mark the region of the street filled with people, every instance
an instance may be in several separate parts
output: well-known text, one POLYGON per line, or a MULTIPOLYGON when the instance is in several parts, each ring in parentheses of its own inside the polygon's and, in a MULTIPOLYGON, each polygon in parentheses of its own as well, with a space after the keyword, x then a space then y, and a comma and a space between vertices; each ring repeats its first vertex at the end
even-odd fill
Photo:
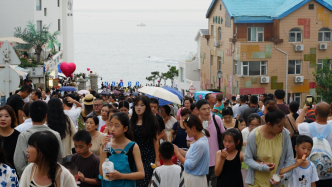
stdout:
POLYGON ((222 93, 208 93, 204 98, 197 100, 189 96, 180 96, 182 105, 174 103, 164 104, 160 98, 141 93, 137 89, 125 88, 116 94, 111 90, 91 91, 85 94, 74 92, 59 92, 33 88, 28 85, 24 85, 8 98, 6 105, 0 107, 0 183, 2 187, 136 187, 209 187, 266 187, 273 186, 306 187, 310 186, 325 187, 332 186, 332 136, 331 105, 323 101, 314 101, 313 97, 304 104, 296 102, 291 98, 286 101, 284 90, 277 89, 274 93, 255 95, 236 95, 226 99, 222 93))

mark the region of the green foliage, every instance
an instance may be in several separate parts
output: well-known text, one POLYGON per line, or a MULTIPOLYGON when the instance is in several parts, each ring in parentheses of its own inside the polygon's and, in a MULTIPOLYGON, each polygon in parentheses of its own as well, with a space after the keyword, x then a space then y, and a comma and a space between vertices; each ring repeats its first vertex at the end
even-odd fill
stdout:
POLYGON ((147 79, 145 80, 152 81, 154 85, 154 81, 156 80, 160 80, 159 81, 158 85, 160 85, 160 82, 162 79, 166 81, 167 79, 171 79, 173 84, 174 77, 178 76, 178 69, 177 71, 176 66, 172 66, 168 65, 169 70, 165 73, 161 73, 158 71, 151 72, 151 76, 145 78, 147 79))
POLYGON ((165 78, 166 78, 165 80, 169 79, 173 80, 174 78, 174 77, 178 76, 178 69, 177 71, 176 66, 172 66, 168 65, 169 70, 167 71, 169 72, 164 73, 165 78))
POLYGON ((317 65, 313 74, 316 86, 316 89, 317 95, 321 96, 323 101, 330 103, 332 102, 332 73, 330 69, 331 64, 328 58, 327 58, 323 60, 323 67, 320 69, 317 68, 317 65))
POLYGON ((49 33, 49 28, 51 25, 46 26, 46 25, 43 26, 41 31, 37 31, 36 26, 32 21, 28 21, 27 27, 23 30, 19 27, 15 27, 14 37, 20 38, 24 41, 28 43, 24 45, 20 45, 20 47, 24 47, 25 49, 29 49, 34 46, 37 57, 37 64, 40 64, 40 55, 42 51, 42 46, 48 44, 48 46, 53 47, 54 49, 55 44, 57 44, 56 37, 61 34, 57 31, 52 34, 49 33), (50 40, 53 43, 49 44, 50 40))
POLYGON ((22 68, 31 67, 37 67, 36 63, 34 62, 31 63, 31 64, 27 61, 28 60, 24 58, 20 58, 21 64, 18 66, 22 68))
POLYGON ((53 34, 49 34, 49 41, 47 47, 47 49, 52 49, 52 53, 54 54, 56 53, 55 49, 55 45, 59 47, 60 47, 61 44, 57 41, 57 36, 61 35, 60 34, 60 32, 58 31, 54 32, 53 34))

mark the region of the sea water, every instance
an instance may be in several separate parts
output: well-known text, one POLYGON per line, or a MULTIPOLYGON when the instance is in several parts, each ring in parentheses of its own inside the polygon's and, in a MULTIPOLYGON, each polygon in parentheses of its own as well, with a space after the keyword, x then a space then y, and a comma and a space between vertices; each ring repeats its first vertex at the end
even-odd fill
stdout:
MULTIPOLYGON (((168 10, 161 11, 116 10, 96 10, 92 11, 84 10, 74 11, 74 44, 75 62, 77 66, 75 73, 88 73, 87 68, 101 76, 103 80, 99 79, 99 85, 102 81, 113 82, 111 81, 119 82, 122 78, 126 87, 128 81, 132 81, 133 86, 137 80, 144 86, 147 82, 146 77, 150 76, 152 71, 166 72, 168 69, 167 65, 177 66, 179 60, 185 60, 190 52, 197 53, 197 44, 194 39, 199 29, 208 29, 208 21, 205 17, 206 11, 203 6, 201 10, 193 10, 195 11, 183 10, 170 11, 168 10), (145 27, 136 26, 142 23, 146 24, 145 27)), ((166 84, 170 85, 172 81, 168 80, 166 84)), ((164 84, 163 80, 160 84, 164 84)))

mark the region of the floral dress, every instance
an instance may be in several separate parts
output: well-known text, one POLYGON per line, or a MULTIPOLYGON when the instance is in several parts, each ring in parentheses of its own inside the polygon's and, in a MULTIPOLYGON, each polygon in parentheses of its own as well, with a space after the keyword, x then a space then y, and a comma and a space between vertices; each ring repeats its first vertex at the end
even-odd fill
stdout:
POLYGON ((138 145, 140 149, 141 155, 145 173, 145 178, 141 180, 137 180, 136 183, 137 187, 148 187, 150 180, 152 176, 153 171, 151 167, 151 163, 155 163, 155 158, 156 160, 154 146, 153 141, 152 139, 148 141, 145 141, 143 138, 141 133, 142 127, 137 125, 134 131, 134 134, 135 140, 138 145))
POLYGON ((0 183, 1 187, 19 187, 18 179, 16 173, 15 169, 13 169, 5 164, 0 164, 0 183))

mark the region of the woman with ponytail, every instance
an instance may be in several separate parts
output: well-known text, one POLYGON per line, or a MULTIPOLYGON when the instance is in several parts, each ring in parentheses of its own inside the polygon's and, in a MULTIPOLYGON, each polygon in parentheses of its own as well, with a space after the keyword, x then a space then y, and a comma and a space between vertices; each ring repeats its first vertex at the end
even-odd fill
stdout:
POLYGON ((292 143, 293 151, 293 152, 295 156, 295 151, 296 139, 299 134, 299 132, 297 126, 295 122, 299 115, 297 112, 299 109, 299 103, 298 103, 295 101, 294 101, 289 104, 289 108, 290 114, 289 113, 286 117, 285 123, 285 127, 290 133, 290 135, 292 143))
POLYGON ((30 137, 28 141, 27 156, 28 161, 30 164, 25 168, 20 181, 20 187, 62 187, 77 186, 74 178, 68 170, 59 164, 57 162, 57 157, 60 146, 56 137, 52 132, 48 131, 41 131, 35 133, 30 137))
POLYGON ((174 152, 176 157, 180 160, 184 167, 183 177, 185 186, 196 187, 208 187, 207 180, 206 176, 209 172, 209 158, 210 160, 209 151, 209 146, 207 137, 210 137, 210 134, 208 130, 206 130, 207 124, 202 125, 202 121, 195 115, 191 114, 185 119, 183 119, 183 124, 189 137, 194 137, 195 141, 190 147, 188 151, 184 151, 180 149, 174 144, 174 152))
POLYGON ((247 139, 247 145, 246 145, 244 162, 248 165, 248 169, 247 176, 245 181, 249 187, 254 186, 265 186, 269 187, 276 186, 280 186, 284 184, 285 179, 290 177, 291 172, 286 173, 282 175, 279 175, 281 169, 289 166, 293 164, 294 160, 292 146, 289 134, 284 127, 286 118, 284 112, 278 109, 274 101, 270 101, 266 106, 267 112, 265 115, 266 124, 255 128, 249 135, 247 139), (268 182, 275 173, 280 177, 280 181, 278 182, 271 180, 271 183, 268 182))

